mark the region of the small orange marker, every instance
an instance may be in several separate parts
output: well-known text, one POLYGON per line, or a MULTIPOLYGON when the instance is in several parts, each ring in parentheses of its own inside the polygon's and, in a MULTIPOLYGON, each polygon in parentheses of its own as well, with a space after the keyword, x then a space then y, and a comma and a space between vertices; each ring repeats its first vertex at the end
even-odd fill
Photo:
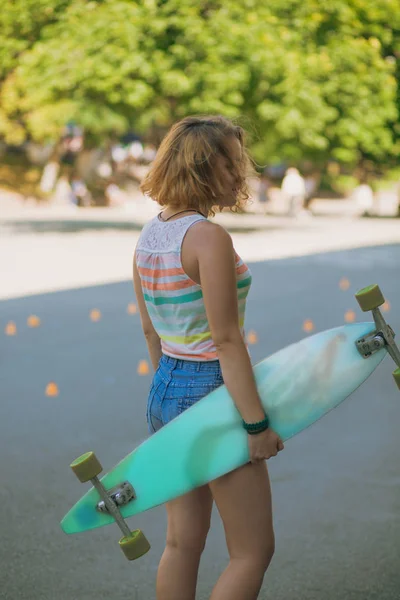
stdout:
POLYGON ((57 384, 54 382, 49 382, 47 386, 46 387, 46 392, 45 390, 46 396, 52 397, 55 397, 59 395, 59 390, 57 384))
POLYGON ((350 323, 355 322, 356 319, 356 315, 354 311, 352 310, 348 310, 345 314, 344 318, 346 323, 350 323))
POLYGON ((315 327, 314 326, 314 322, 313 324, 312 320, 308 319, 303 324, 303 331, 309 333, 313 331, 315 327))
POLYGON ((389 312, 391 307, 390 303, 389 301, 385 301, 385 302, 382 306, 382 311, 385 312, 389 312))
POLYGON ((28 317, 27 322, 28 327, 34 328, 39 326, 41 323, 40 318, 35 315, 32 315, 28 317))
POLYGON ((90 313, 90 319, 94 322, 96 322, 100 320, 101 318, 101 312, 97 309, 93 309, 90 313))
POLYGON ((250 330, 247 336, 247 340, 248 344, 256 344, 258 341, 258 337, 255 331, 254 330, 250 330))
POLYGON ((345 291, 349 289, 350 285, 350 283, 348 279, 346 278, 342 278, 339 283, 339 286, 342 291, 345 291))
POLYGON ((15 322, 10 321, 6 326, 5 329, 5 334, 9 336, 13 336, 16 335, 17 331, 16 325, 15 322))
POLYGON ((129 305, 128 303, 127 312, 129 314, 136 314, 137 312, 137 308, 136 304, 132 303, 130 303, 129 305))
POLYGON ((141 360, 139 363, 137 371, 139 375, 145 375, 149 374, 150 371, 148 362, 145 360, 141 360))

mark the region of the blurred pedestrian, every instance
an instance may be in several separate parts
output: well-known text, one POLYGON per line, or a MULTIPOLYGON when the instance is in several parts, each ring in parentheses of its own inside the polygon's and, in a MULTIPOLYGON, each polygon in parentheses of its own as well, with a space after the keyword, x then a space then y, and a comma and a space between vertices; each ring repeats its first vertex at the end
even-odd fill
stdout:
POLYGON ((361 216, 371 216, 373 212, 374 200, 374 196, 373 191, 371 187, 366 181, 367 180, 362 180, 360 184, 353 190, 352 198, 356 203, 359 208, 361 216))
POLYGON ((263 209, 263 212, 266 213, 269 204, 271 199, 269 191, 271 187, 271 183, 267 173, 264 171, 260 176, 259 180, 258 193, 258 199, 263 209))
POLYGON ((71 188, 71 196, 72 202, 78 206, 83 207, 87 207, 91 206, 91 196, 89 191, 84 181, 80 177, 76 176, 72 180, 70 184, 71 188))
POLYGON ((304 180, 305 186, 305 194, 304 209, 308 209, 314 197, 318 187, 320 178, 317 173, 311 173, 306 176, 304 180))
POLYGON ((292 167, 287 170, 282 181, 281 190, 286 202, 288 215, 294 217, 299 215, 304 209, 304 205, 306 194, 305 182, 304 179, 299 172, 297 168, 292 167))

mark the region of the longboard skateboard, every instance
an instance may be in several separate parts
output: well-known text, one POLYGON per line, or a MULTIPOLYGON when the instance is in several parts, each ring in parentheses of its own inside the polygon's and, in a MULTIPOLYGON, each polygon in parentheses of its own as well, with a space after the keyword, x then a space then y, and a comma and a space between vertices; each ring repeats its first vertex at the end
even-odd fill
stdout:
MULTIPOLYGON (((133 560, 145 554, 151 547, 141 530, 130 531, 125 519, 171 500, 213 480, 249 462, 247 434, 243 428, 241 417, 225 385, 209 394, 142 443, 100 480, 102 467, 93 452, 88 452, 75 460, 70 466, 81 482, 90 482, 94 485, 72 508, 61 521, 62 531, 72 534, 104 526, 116 522, 125 536, 118 543, 128 559, 133 560)), ((400 352, 394 341, 394 332, 387 324, 379 308, 385 301, 378 286, 374 285, 357 292, 356 297, 363 312, 372 311, 374 322, 348 324, 313 335, 283 349, 257 364, 253 369, 258 390, 272 428, 285 441, 308 427, 341 403, 364 382, 388 353, 400 367, 400 352)), ((400 368, 392 373, 400 389, 400 368)))

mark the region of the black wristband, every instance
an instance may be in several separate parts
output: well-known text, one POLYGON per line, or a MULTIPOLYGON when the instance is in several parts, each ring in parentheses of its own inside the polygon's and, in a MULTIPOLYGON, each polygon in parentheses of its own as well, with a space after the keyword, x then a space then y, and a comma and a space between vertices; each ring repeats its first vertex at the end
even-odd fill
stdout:
POLYGON ((265 419, 259 422, 255 423, 246 423, 243 419, 242 424, 247 433, 255 435, 264 431, 269 428, 269 420, 267 416, 266 415, 265 419))
POLYGON ((248 435, 256 435, 265 431, 269 428, 269 424, 258 430, 247 431, 248 435))

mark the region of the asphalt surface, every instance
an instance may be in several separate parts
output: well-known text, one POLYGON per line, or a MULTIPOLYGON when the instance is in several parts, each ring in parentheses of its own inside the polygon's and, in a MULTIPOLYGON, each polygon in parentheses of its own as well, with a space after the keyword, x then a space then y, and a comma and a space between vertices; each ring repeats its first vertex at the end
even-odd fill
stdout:
MULTIPOLYGON (((1 459, 0 516, 0 598, 8 600, 126 600, 154 600, 156 569, 164 546, 166 520, 163 506, 129 520, 132 528, 142 528, 153 546, 151 552, 133 564, 125 560, 118 547, 119 530, 116 526, 67 537, 58 523, 87 487, 78 483, 67 465, 81 453, 93 449, 107 471, 146 437, 145 406, 151 375, 138 375, 138 363, 147 356, 138 314, 127 314, 127 305, 135 300, 130 281, 107 284, 0 301, 0 451, 1 459), (56 382, 59 395, 47 396, 45 392, 49 382, 56 382), (41 320, 39 327, 28 327, 26 318, 36 314, 41 320), (12 321, 16 324, 16 335, 4 335, 5 326, 12 321), (95 323, 88 316, 94 308, 102 313, 95 323)), ((352 397, 314 426, 287 443, 284 452, 269 462, 272 485, 277 548, 260 596, 263 600, 394 600, 400 598, 400 395, 391 377, 394 364, 388 357, 352 397)), ((256 331, 259 342, 251 347, 253 363, 303 337, 303 321, 312 319, 316 332, 342 324, 346 312, 354 309, 358 322, 365 319, 354 299, 354 292, 371 283, 379 283, 391 307, 385 315, 392 328, 400 332, 400 245, 389 245, 252 263, 253 283, 248 304, 246 329, 256 331), (338 285, 345 276, 351 285, 345 292, 338 285)), ((228 560, 221 523, 216 510, 201 566, 197 599, 206 600, 228 560)))

